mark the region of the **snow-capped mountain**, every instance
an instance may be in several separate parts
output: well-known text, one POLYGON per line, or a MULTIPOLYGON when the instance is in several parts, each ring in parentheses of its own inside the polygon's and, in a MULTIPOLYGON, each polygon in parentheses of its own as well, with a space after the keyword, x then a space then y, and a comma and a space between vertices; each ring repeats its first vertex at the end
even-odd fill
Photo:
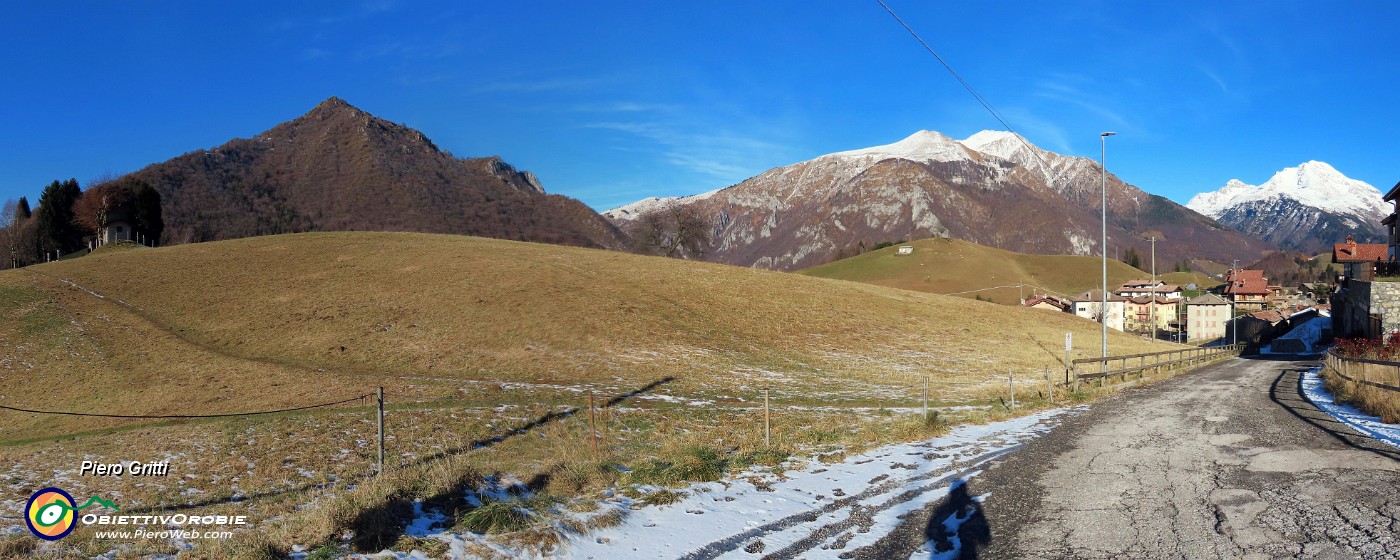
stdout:
MULTIPOLYGON (((826 154, 808 161, 772 169, 732 187, 688 197, 647 199, 603 213, 624 229, 644 213, 672 205, 690 205, 713 224, 713 243, 706 258, 732 264, 786 270, 804 268, 854 254, 881 242, 944 235, 1015 251, 1048 254, 1099 254, 1099 166, 1094 160, 1050 153, 1009 132, 983 131, 961 142, 934 131, 921 131, 889 145, 826 154)), ((1131 246, 1146 255, 1149 235, 1158 236, 1158 262, 1163 265, 1188 257, 1221 260, 1237 258, 1251 262, 1273 246, 1229 230, 1164 198, 1148 194, 1108 174, 1109 255, 1122 254, 1131 246)))
POLYGON ((1218 191, 1198 194, 1187 203, 1188 207, 1241 231, 1274 242, 1287 249, 1316 253, 1327 249, 1351 233, 1360 242, 1383 242, 1386 232, 1379 222, 1389 213, 1380 191, 1367 183, 1348 178, 1325 162, 1310 161, 1280 171, 1262 185, 1255 186, 1233 179, 1218 191))

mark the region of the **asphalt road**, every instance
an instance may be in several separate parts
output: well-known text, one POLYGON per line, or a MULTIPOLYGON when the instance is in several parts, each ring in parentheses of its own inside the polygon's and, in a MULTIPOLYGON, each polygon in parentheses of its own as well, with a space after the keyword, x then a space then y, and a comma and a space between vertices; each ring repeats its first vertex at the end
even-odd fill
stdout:
POLYGON ((861 558, 908 558, 930 538, 946 542, 942 522, 955 512, 971 517, 958 532, 964 558, 1400 558, 1400 451, 1350 430, 1308 403, 1298 391, 1298 372, 1317 362, 1237 359, 1106 398, 967 481, 966 490, 906 518, 901 526, 878 545, 846 555, 861 558), (971 497, 987 495, 980 505, 971 497))

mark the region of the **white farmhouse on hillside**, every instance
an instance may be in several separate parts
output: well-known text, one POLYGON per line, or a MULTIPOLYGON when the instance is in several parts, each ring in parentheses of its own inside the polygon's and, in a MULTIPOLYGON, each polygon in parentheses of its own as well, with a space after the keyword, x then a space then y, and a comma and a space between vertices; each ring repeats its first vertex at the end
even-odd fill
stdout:
MULTIPOLYGON (((1078 316, 1099 322, 1101 313, 1104 308, 1104 303, 1102 297, 1103 292, 1097 288, 1080 294, 1073 298, 1073 312, 1078 316)), ((1107 302, 1107 310, 1105 322, 1108 327, 1116 330, 1123 331, 1125 327, 1126 298, 1115 295, 1109 295, 1107 302)))

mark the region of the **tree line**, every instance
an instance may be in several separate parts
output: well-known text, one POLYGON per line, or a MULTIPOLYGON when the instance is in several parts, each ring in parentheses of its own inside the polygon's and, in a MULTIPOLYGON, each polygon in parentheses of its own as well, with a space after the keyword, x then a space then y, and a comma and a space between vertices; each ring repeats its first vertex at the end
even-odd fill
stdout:
POLYGON ((113 238, 139 240, 146 245, 157 246, 164 231, 160 193, 145 182, 131 178, 106 178, 98 180, 84 192, 76 180, 54 181, 42 191, 37 208, 32 208, 26 197, 8 201, 0 209, 0 251, 4 252, 4 263, 12 267, 20 267, 99 246, 113 238), (123 225, 122 234, 108 233, 108 227, 123 225))

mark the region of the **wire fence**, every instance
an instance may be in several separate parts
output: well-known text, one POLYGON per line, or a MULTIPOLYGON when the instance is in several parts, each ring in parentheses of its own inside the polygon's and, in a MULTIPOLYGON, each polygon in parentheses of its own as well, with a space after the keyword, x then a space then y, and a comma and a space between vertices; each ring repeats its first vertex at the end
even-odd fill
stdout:
POLYGON ((0 409, 31 414, 130 419, 188 419, 240 417, 275 414, 328 407, 351 402, 365 400, 374 394, 364 394, 358 396, 336 401, 281 409, 247 412, 211 414, 174 414, 152 415, 117 414, 63 411, 38 410, 4 405, 0 405, 0 409))
MULTIPOLYGON (((587 412, 588 444, 596 454, 600 437, 598 413, 623 408, 669 413, 701 407, 738 410, 756 423, 760 411, 763 447, 772 447, 774 438, 773 420, 776 415, 832 410, 853 412, 861 410, 921 411, 925 419, 941 410, 1002 407, 1014 412, 1022 405, 1042 406, 1067 401, 1080 389, 1080 380, 1097 379, 1102 388, 1112 376, 1122 374, 1122 382, 1128 382, 1127 372, 1136 371, 1141 378, 1150 368, 1155 374, 1204 364, 1239 350, 1235 346, 1216 349, 1191 349, 1145 354, 1074 360, 1069 367, 1047 365, 1037 371, 1005 369, 1005 376, 993 375, 981 381, 944 380, 928 374, 910 379, 905 383, 882 385, 859 400, 833 399, 828 395, 818 400, 798 392, 762 387, 727 396, 710 394, 681 397, 670 394, 651 395, 676 378, 667 377, 629 391, 582 386, 546 388, 566 389, 573 394, 565 396, 522 395, 515 399, 503 394, 485 398, 460 398, 442 401, 395 403, 395 410, 446 409, 475 405, 494 407, 510 404, 532 404, 549 406, 552 411, 522 427, 511 428, 487 441, 502 440, 545 424, 560 422, 587 412), (1136 359, 1141 365, 1098 374, 1080 374, 1078 366, 1121 359, 1121 365, 1136 359), (942 400, 953 386, 961 389, 955 401, 942 400), (569 407, 563 412, 554 409, 561 403, 569 407), (594 397, 596 390, 605 393, 603 398, 594 397)), ((213 419, 271 415, 327 408, 373 399, 378 439, 374 474, 385 473, 385 391, 381 386, 374 391, 330 401, 266 410, 204 414, 127 414, 102 412, 47 410, 0 404, 0 410, 24 414, 123 419, 213 419)), ((600 432, 606 435, 608 422, 604 423, 600 432)))

